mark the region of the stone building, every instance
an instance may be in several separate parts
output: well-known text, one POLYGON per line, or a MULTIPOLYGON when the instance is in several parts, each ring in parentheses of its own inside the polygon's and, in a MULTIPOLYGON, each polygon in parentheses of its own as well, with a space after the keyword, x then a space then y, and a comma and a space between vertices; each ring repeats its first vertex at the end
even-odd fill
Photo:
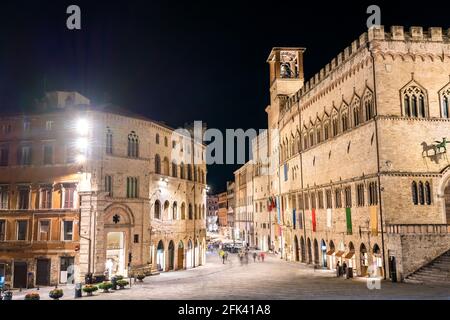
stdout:
POLYGON ((235 185, 234 181, 227 181, 227 225, 228 231, 227 233, 231 239, 232 238, 234 237, 234 231, 233 233, 234 227, 235 205, 235 185))
POLYGON ((0 224, 0 270, 13 287, 30 287, 36 285, 52 285, 83 280, 86 273, 102 276, 106 273, 126 275, 133 271, 152 270, 167 271, 195 267, 205 262, 206 165, 204 159, 204 145, 192 137, 191 130, 176 130, 155 121, 133 114, 111 105, 98 106, 90 104, 89 100, 74 92, 54 92, 46 95, 38 111, 27 114, 5 115, 0 118, 0 140, 1 156, 0 177, 1 195, 0 224))
POLYGON ((218 212, 219 208, 218 199, 217 195, 207 195, 207 221, 206 219, 207 227, 207 231, 210 232, 217 232, 218 230, 218 212))
POLYGON ((234 173, 235 177, 235 198, 236 204, 234 222, 234 239, 242 241, 247 245, 252 246, 254 245, 254 237, 253 202, 253 162, 248 162, 234 173))
MULTIPOLYGON (((272 224, 269 230, 275 250, 281 253, 282 258, 333 269, 338 261, 345 262, 358 276, 373 275, 403 279, 450 249, 450 162, 447 153, 450 128, 450 30, 431 28, 425 31, 420 27, 392 27, 389 32, 382 27, 374 27, 362 35, 306 83, 303 74, 303 48, 274 48, 268 59, 270 67, 270 103, 266 110, 268 117, 268 130, 266 140, 268 160, 267 183, 255 181, 261 177, 257 168, 251 182, 254 187, 255 235, 264 234, 264 223, 272 224), (268 217, 257 224, 260 215, 268 217)), ((252 166, 264 167, 256 156, 256 161, 236 171, 237 207, 242 209, 250 188, 244 172, 252 166)))

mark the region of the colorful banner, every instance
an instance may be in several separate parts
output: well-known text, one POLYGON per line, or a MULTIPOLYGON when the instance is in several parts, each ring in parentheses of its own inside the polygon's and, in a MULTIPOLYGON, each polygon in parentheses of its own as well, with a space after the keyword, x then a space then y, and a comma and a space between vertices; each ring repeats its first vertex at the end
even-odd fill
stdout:
POLYGON ((376 207, 371 207, 369 208, 370 212, 370 228, 372 236, 377 236, 378 234, 378 220, 377 207, 375 206, 376 207))
POLYGON ((351 235, 352 233, 352 223, 351 212, 351 208, 346 208, 346 214, 347 230, 347 234, 351 235))
POLYGON ((332 227, 332 209, 330 208, 328 209, 327 210, 327 227, 330 228, 332 227))
POLYGON ((312 210, 312 224, 313 232, 316 232, 316 212, 314 208, 312 210))
POLYGON ((281 224, 281 214, 280 201, 280 197, 278 196, 277 195, 276 200, 277 214, 278 224, 281 224))

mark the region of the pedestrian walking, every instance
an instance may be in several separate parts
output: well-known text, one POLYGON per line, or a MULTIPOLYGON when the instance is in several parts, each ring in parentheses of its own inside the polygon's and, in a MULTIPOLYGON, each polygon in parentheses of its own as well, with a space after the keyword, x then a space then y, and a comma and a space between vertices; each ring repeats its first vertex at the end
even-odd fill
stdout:
POLYGON ((347 278, 347 265, 345 261, 344 261, 342 266, 343 272, 344 277, 347 278))
POLYGON ((264 252, 261 252, 261 258, 262 262, 264 262, 265 254, 264 252))
POLYGON ((340 277, 341 273, 340 267, 341 269, 340 262, 339 260, 336 265, 336 276, 339 277, 340 277))
POLYGON ((226 251, 225 251, 224 255, 226 262, 228 257, 228 252, 226 251))
POLYGON ((256 252, 253 253, 253 259, 255 263, 256 261, 257 256, 258 256, 256 252))
POLYGON ((259 263, 261 260, 261 254, 260 255, 259 253, 257 257, 259 263))

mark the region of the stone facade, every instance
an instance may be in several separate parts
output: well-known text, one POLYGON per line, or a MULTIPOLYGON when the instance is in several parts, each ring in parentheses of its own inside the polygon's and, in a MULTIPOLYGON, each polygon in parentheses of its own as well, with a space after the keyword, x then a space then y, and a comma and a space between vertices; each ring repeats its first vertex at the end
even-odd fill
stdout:
POLYGON ((10 148, 11 162, 0 168, 0 184, 8 191, 11 198, 11 204, 0 211, 0 221, 7 218, 8 232, 5 240, 0 242, 0 263, 5 262, 12 265, 10 277, 14 283, 14 262, 29 259, 26 269, 30 274, 36 274, 33 261, 52 255, 49 285, 63 282, 56 261, 60 256, 73 257, 74 281, 83 281, 86 273, 97 275, 121 273, 125 275, 141 268, 165 271, 194 267, 204 263, 206 228, 206 167, 204 159, 204 145, 191 138, 189 130, 175 130, 159 123, 127 112, 112 106, 92 106, 85 97, 82 104, 76 104, 73 99, 67 99, 68 93, 58 92, 47 96, 47 109, 35 114, 0 118, 1 126, 11 125, 18 130, 9 136, 2 135, 1 144, 10 148), (26 217, 34 227, 27 233, 27 238, 19 243, 15 240, 9 219, 18 220, 26 217), (31 205, 24 211, 15 207, 13 189, 25 185, 29 187, 31 205), (25 144, 31 147, 33 156, 32 163, 17 165, 13 157, 16 146, 25 144), (51 241, 44 244, 39 241, 38 221, 44 217, 53 219, 50 224, 51 241), (44 210, 33 205, 42 201, 43 195, 32 190, 44 190, 48 185, 53 194, 53 203, 44 210), (73 220, 73 234, 69 241, 62 241, 61 229, 65 220, 73 220), (43 165, 44 147, 49 142, 53 147, 51 163, 43 165), (74 194, 70 208, 64 207, 65 189, 74 186, 74 194), (31 119, 31 131, 37 133, 27 138, 21 128, 29 126, 24 124, 31 119))
MULTIPOLYGON (((305 84, 303 76, 303 48, 274 48, 269 56, 271 101, 266 110, 268 117, 268 132, 253 142, 253 161, 235 173, 237 187, 240 172, 250 166, 267 168, 266 181, 261 181, 257 169, 253 178, 255 217, 255 235, 265 232, 264 223, 272 223, 269 231, 274 249, 285 259, 304 262, 333 269, 338 261, 345 262, 354 269, 356 275, 375 274, 388 277, 390 271, 397 272, 397 278, 403 278, 450 247, 447 240, 440 241, 439 250, 432 250, 432 241, 425 241, 416 251, 415 246, 405 245, 405 238, 392 233, 392 225, 443 225, 449 223, 450 215, 449 199, 450 162, 445 147, 437 147, 437 141, 449 140, 450 124, 450 30, 444 31, 440 28, 431 28, 427 31, 413 26, 408 32, 402 27, 392 27, 389 33, 382 27, 375 27, 362 35, 305 84), (268 150, 261 155, 260 141, 268 150), (388 265, 395 260, 397 265, 388 265), (274 206, 268 206, 272 199, 274 206), (414 257, 416 264, 408 257, 414 257)), ((435 228, 429 228, 426 235, 416 236, 436 239, 435 228)))

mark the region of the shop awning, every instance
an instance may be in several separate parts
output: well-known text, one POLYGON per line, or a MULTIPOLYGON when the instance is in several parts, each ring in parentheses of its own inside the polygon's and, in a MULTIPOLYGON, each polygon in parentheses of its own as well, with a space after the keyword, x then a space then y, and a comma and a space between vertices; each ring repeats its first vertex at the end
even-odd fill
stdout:
POLYGON ((356 252, 350 252, 345 255, 345 259, 352 259, 355 253, 356 252))
POLYGON ((345 252, 343 251, 339 251, 334 255, 337 257, 342 257, 343 256, 345 252))
POLYGON ((326 254, 327 255, 334 255, 332 254, 336 251, 333 249, 329 250, 326 254))

